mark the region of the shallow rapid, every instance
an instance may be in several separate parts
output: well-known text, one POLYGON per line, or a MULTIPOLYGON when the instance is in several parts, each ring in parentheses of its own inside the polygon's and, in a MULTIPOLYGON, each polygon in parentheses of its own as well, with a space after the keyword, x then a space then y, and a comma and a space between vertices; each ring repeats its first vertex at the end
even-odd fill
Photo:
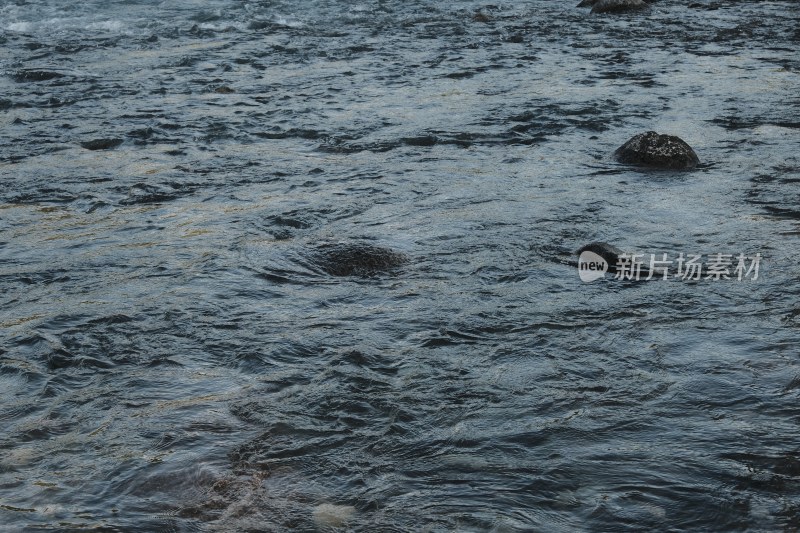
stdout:
POLYGON ((175 3, 30 0, 0 4, 0 522, 13 530, 194 531, 682 531, 793 531, 800 527, 800 266, 800 10, 794 1, 660 1, 637 13, 595 14, 570 2, 535 0, 495 4, 379 0, 363 3, 208 0, 175 3), (580 280, 574 251, 597 240, 643 254, 760 256, 759 274, 737 279, 580 280), (680 136, 697 154, 701 164, 689 171, 644 170, 614 161, 613 152, 632 136, 649 130, 680 136))

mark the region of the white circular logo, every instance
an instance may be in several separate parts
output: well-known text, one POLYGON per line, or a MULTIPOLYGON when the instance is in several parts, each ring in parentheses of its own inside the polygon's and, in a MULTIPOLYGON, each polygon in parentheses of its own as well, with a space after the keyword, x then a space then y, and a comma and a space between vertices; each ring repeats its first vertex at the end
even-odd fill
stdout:
POLYGON ((609 266, 605 259, 599 255, 593 252, 587 250, 580 254, 578 262, 578 267, 580 279, 584 282, 590 282, 603 277, 608 270, 609 266))

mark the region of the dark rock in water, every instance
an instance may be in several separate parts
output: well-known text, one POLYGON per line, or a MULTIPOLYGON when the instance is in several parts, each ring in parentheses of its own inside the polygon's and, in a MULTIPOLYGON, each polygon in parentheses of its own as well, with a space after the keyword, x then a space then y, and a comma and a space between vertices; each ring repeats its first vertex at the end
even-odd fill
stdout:
POLYGON ((604 259, 608 263, 609 268, 613 270, 618 261, 618 259, 624 252, 618 248, 610 244, 603 242, 592 242, 582 247, 576 251, 576 254, 580 256, 583 252, 588 251, 595 253, 604 259))
POLYGON ((426 147, 430 147, 435 145, 440 140, 434 135, 422 135, 424 136, 412 137, 408 137, 401 139, 402 142, 410 146, 426 147))
POLYGON ((719 2, 713 2, 710 4, 705 4, 696 2, 689 5, 688 7, 691 9, 717 10, 720 9, 721 5, 719 2))
POLYGON ((641 0, 597 0, 591 5, 593 5, 591 13, 619 13, 644 9, 649 5, 641 0))
POLYGON ((590 7, 594 5, 598 0, 583 0, 575 7, 590 7))
POLYGON ((316 266, 328 274, 335 276, 368 276, 396 268, 406 263, 408 259, 404 254, 379 246, 363 243, 351 243, 339 242, 320 245, 314 252, 312 259, 316 266))
POLYGON ((23 69, 16 72, 13 76, 14 81, 21 83, 26 82, 36 82, 45 81, 57 78, 61 78, 65 75, 59 72, 53 71, 30 69, 23 69))
POLYGON ((120 145, 124 140, 120 138, 104 138, 102 139, 96 139, 79 143, 84 148, 90 150, 100 150, 111 149, 116 147, 120 145))
POLYGON ((665 169, 691 169, 699 165, 699 158, 691 147, 677 136, 661 135, 651 130, 634 136, 614 152, 614 157, 621 163, 665 169))

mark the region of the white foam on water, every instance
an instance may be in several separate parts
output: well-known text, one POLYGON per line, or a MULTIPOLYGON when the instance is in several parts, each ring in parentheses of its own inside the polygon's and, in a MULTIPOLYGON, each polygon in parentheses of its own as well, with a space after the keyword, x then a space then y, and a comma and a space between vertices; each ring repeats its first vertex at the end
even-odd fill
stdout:
POLYGON ((121 21, 115 20, 110 20, 106 21, 103 21, 91 23, 87 25, 87 29, 94 30, 114 32, 120 32, 124 29, 124 25, 121 21))
POLYGON ((222 23, 202 23, 197 26, 203 30, 208 30, 220 32, 229 31, 230 29, 243 30, 246 28, 246 24, 241 23, 227 22, 222 23))
POLYGON ((787 127, 771 124, 762 124, 753 129, 753 134, 765 137, 778 137, 793 136, 797 134, 796 128, 787 127))
POLYGON ((5 29, 8 31, 24 33, 30 32, 32 27, 32 23, 28 22, 16 22, 8 25, 5 29))
POLYGON ((56 17, 37 21, 20 21, 12 22, 4 27, 8 31, 22 33, 29 33, 33 34, 42 33, 64 32, 77 31, 88 31, 91 33, 124 33, 127 27, 121 20, 109 20, 87 21, 85 18, 79 17, 60 18, 56 17))

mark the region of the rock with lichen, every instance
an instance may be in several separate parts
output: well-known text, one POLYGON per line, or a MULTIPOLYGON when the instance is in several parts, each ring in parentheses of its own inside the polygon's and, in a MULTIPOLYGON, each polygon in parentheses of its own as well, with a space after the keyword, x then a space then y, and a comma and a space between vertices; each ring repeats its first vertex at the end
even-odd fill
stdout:
POLYGON ((686 170, 695 168, 700 162, 698 157, 692 148, 684 141, 676 136, 660 134, 653 131, 649 131, 634 136, 615 151, 614 156, 617 161, 626 164, 663 169, 686 170))

